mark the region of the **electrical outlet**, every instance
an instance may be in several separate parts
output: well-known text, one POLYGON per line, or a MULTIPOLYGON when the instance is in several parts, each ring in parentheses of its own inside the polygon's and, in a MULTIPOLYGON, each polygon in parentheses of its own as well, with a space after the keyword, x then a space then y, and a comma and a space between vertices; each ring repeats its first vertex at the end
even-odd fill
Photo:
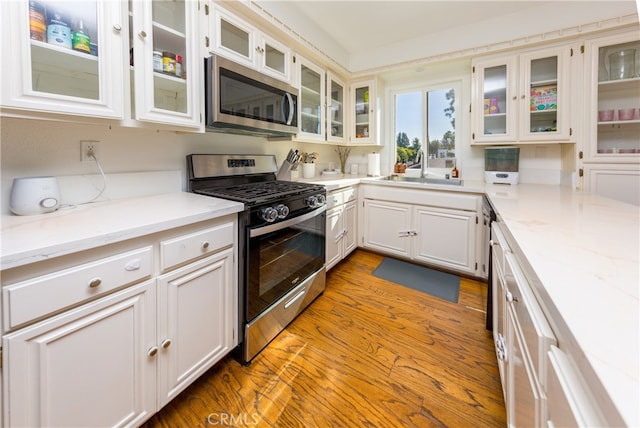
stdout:
POLYGON ((81 162, 92 162, 95 160, 91 155, 95 156, 95 159, 99 157, 99 141, 81 141, 81 162))

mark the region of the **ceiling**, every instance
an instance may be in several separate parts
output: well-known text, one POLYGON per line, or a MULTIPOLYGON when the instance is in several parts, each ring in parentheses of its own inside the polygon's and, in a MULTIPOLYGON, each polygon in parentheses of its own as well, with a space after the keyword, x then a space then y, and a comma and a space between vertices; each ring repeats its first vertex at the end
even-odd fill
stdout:
POLYGON ((252 0, 288 25, 307 40, 351 71, 371 69, 385 64, 402 62, 439 53, 459 50, 570 27, 576 25, 594 22, 611 17, 617 17, 637 13, 636 0, 552 0, 540 1, 518 0, 305 0, 252 0))
POLYGON ((287 7, 297 10, 300 14, 323 28, 330 37, 340 44, 351 55, 363 50, 382 46, 431 34, 436 37, 439 32, 455 27, 462 29, 470 25, 496 17, 526 10, 547 2, 519 1, 376 1, 345 1, 318 0, 314 1, 287 1, 287 7))

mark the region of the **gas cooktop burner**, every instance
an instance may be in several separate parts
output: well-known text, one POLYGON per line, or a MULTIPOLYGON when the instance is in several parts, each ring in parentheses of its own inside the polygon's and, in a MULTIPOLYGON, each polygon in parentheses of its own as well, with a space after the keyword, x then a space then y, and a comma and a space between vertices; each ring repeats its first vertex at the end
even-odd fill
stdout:
POLYGON ((270 201, 312 190, 323 191, 324 189, 322 186, 306 183, 279 181, 268 181, 264 182, 250 183, 225 187, 219 186, 214 186, 202 189, 198 189, 196 193, 233 200, 247 204, 252 205, 270 201))

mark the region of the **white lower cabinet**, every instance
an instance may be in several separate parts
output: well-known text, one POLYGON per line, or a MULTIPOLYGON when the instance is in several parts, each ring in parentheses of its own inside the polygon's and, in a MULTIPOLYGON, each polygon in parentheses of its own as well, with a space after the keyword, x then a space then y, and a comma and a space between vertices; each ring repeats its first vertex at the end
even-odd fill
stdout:
POLYGON ((2 316, 4 361, 2 366, 3 394, 3 427, 39 426, 137 426, 150 417, 237 345, 237 286, 236 251, 237 222, 235 214, 54 259, 3 271, 2 316))
POLYGON ((471 195, 448 195, 443 192, 414 191, 403 189, 393 191, 375 191, 364 195, 364 219, 363 246, 370 249, 403 258, 419 261, 443 268, 476 275, 478 267, 476 241, 479 233, 478 212, 479 196, 471 195))
POLYGON ((494 340, 505 400, 508 426, 514 427, 529 426, 536 427, 546 425, 547 416, 547 361, 546 354, 552 346, 556 346, 556 338, 535 297, 530 285, 509 246, 499 223, 493 222, 492 227, 493 271, 494 340))
POLYGON ((156 343, 158 347, 158 408, 162 407, 227 353, 234 347, 233 322, 237 299, 237 292, 227 285, 232 283, 233 273, 233 249, 228 249, 222 252, 157 278, 158 298, 158 333, 156 343))
POLYGON ((331 208, 328 208, 326 218, 326 269, 328 270, 342 260, 357 247, 357 232, 356 228, 357 222, 357 191, 354 187, 344 190, 338 190, 331 192, 327 195, 327 205, 331 208))
POLYGON ((4 427, 63 426, 135 426, 155 412, 156 361, 146 351, 155 345, 156 296, 154 279, 135 286, 17 331, 3 338, 4 359, 4 427))

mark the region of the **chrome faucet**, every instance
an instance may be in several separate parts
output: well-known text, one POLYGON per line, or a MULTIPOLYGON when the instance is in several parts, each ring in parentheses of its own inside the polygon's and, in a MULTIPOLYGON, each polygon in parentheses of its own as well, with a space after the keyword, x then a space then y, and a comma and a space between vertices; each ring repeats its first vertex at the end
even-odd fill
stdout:
POLYGON ((426 168, 426 158, 425 153, 423 149, 419 149, 417 152, 414 162, 415 163, 421 162, 420 163, 420 177, 424 179, 427 175, 426 168))

